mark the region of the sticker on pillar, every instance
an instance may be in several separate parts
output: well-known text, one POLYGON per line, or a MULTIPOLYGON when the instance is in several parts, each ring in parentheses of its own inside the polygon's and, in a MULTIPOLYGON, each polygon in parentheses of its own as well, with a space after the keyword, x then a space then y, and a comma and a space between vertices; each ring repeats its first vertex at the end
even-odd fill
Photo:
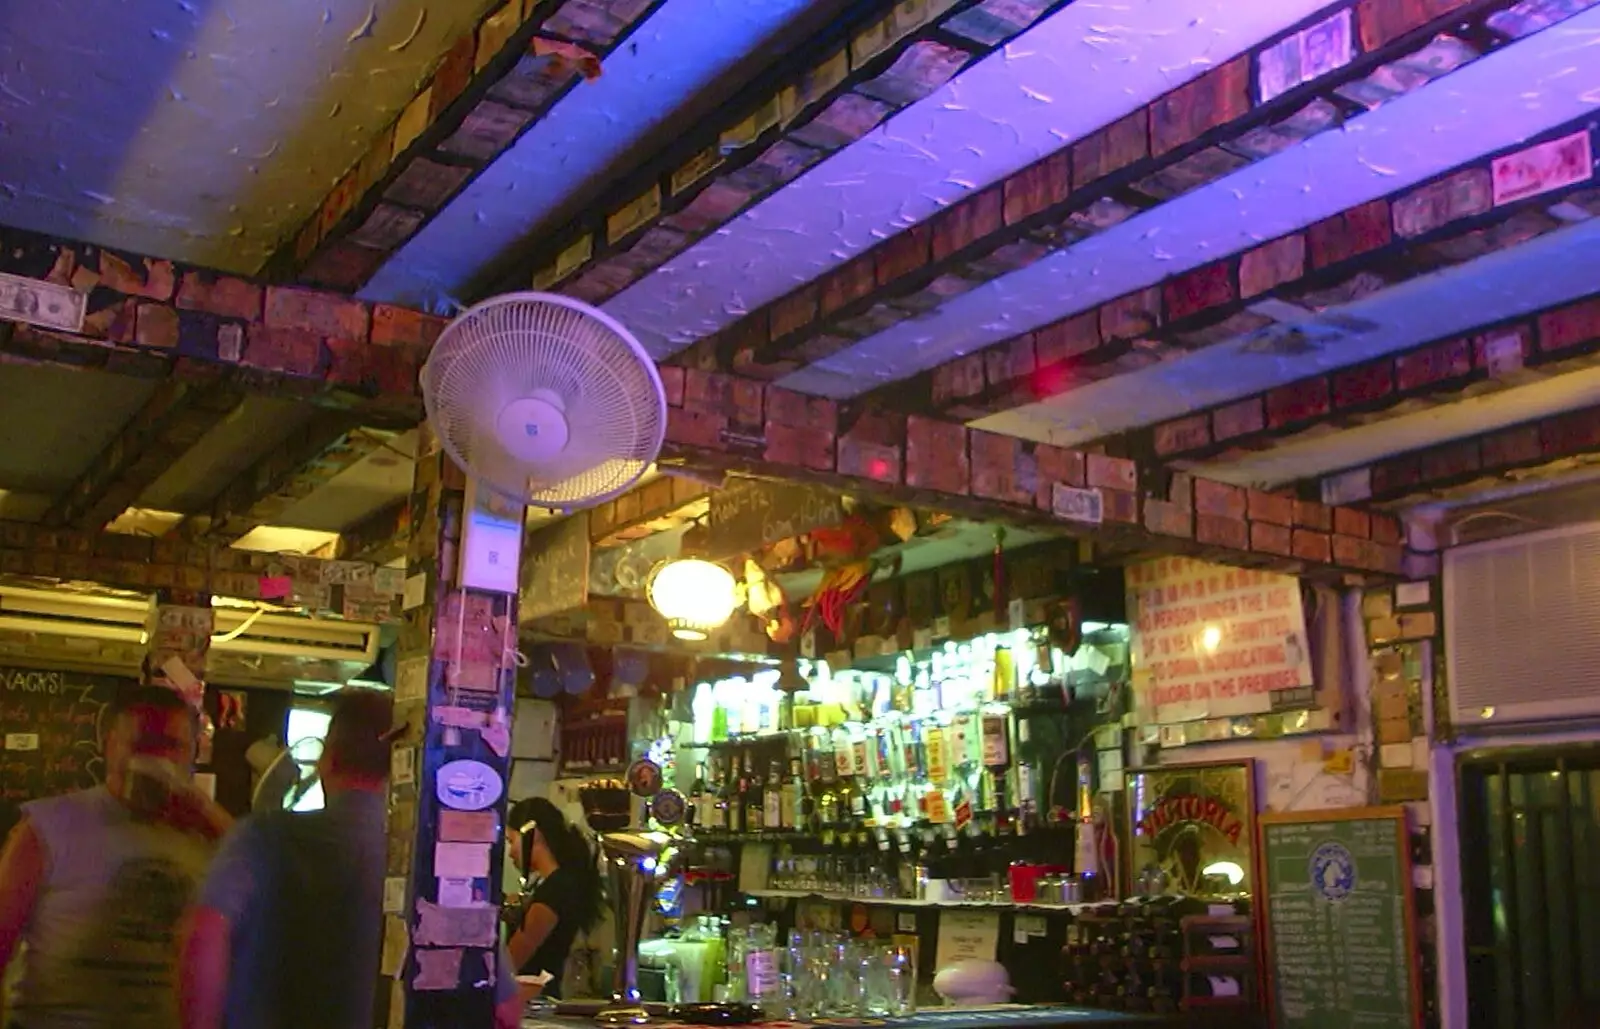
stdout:
POLYGON ((491 844, 496 841, 498 824, 494 813, 489 811, 469 812, 446 810, 439 813, 439 840, 446 842, 457 842, 491 844))
POLYGON ((407 785, 415 782, 415 767, 417 748, 413 747, 399 747, 394 749, 391 755, 391 781, 394 786, 407 785))
POLYGON ((393 876, 384 878, 383 911, 387 914, 400 914, 405 908, 407 879, 402 876, 393 876))
POLYGON ((497 940, 499 916, 499 907, 489 904, 477 904, 461 907, 446 907, 418 898, 416 905, 418 917, 413 941, 420 946, 494 946, 497 940))
POLYGON ((447 842, 435 843, 434 875, 441 877, 462 878, 486 878, 490 873, 490 845, 484 844, 447 842))
POLYGON ((504 784, 498 773, 484 763, 473 760, 458 760, 446 764, 439 771, 436 778, 436 795, 442 804, 454 810, 479 811, 489 808, 499 800, 504 784))
POLYGON ((384 932, 380 963, 380 973, 385 976, 398 977, 404 968, 406 955, 409 948, 409 938, 406 920, 398 915, 386 915, 384 919, 384 932))
POLYGON ((626 770, 626 780, 633 795, 643 798, 649 798, 660 792, 663 784, 663 775, 661 767, 654 762, 647 759, 637 759, 626 770))
POLYGON ((464 952, 459 948, 416 950, 417 970, 412 982, 413 989, 420 991, 443 991, 454 990, 459 986, 461 962, 464 952))
POLYGON ((426 696, 430 663, 430 658, 426 656, 405 658, 397 663, 394 697, 395 703, 402 704, 423 700, 426 696))
POLYGON ((443 908, 467 908, 478 902, 474 890, 474 880, 470 878, 438 878, 438 905, 443 908))
POLYGON ((497 707, 488 720, 488 725, 480 731, 483 740, 497 756, 504 758, 510 753, 511 733, 510 725, 504 707, 497 707))

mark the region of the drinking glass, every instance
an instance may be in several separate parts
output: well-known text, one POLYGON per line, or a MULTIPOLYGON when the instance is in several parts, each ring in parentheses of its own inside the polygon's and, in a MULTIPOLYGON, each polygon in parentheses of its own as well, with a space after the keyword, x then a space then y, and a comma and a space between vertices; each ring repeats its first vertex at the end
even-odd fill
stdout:
POLYGON ((916 972, 912 948, 901 945, 887 947, 881 962, 885 980, 885 1013, 890 1016, 902 1016, 916 1013, 916 972))

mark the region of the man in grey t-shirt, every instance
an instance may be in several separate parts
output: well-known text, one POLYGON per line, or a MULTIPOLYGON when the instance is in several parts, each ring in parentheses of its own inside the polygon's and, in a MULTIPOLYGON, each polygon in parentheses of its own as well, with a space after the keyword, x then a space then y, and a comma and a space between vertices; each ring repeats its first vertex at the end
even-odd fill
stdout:
POLYGON ((383 883, 386 863, 385 796, 392 737, 392 707, 388 694, 348 688, 337 694, 319 768, 327 804, 322 811, 301 813, 274 811, 252 815, 229 833, 207 877, 185 941, 180 964, 180 997, 184 1029, 371 1029, 380 962, 383 883))
MULTIPOLYGON (((386 869, 385 798, 393 731, 390 696, 370 690, 347 689, 338 693, 318 769, 327 804, 318 812, 264 812, 244 820, 228 836, 206 880, 185 940, 180 965, 180 1000, 184 1029, 371 1029, 380 966, 383 883, 386 869)), ((497 982, 497 1023, 515 1025, 520 1014, 513 979, 503 975, 497 982)))

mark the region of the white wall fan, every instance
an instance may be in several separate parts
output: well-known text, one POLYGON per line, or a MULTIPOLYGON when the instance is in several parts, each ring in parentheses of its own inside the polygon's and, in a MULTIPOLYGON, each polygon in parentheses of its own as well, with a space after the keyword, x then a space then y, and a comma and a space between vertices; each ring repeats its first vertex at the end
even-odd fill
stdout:
POLYGON ((519 505, 567 511, 594 506, 625 492, 650 468, 661 450, 666 424, 666 401, 655 362, 625 328, 604 313, 573 298, 543 293, 515 293, 492 298, 465 311, 443 330, 420 374, 428 421, 444 449, 475 483, 519 505))

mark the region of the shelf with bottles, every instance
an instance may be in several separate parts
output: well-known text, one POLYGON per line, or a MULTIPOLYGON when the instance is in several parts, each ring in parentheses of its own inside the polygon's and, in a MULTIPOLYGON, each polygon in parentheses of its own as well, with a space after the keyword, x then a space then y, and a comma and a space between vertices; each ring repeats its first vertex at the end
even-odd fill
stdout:
POLYGON ((1259 1004, 1258 969, 1253 917, 1243 914, 1215 915, 1187 915, 1179 923, 1183 943, 1181 1008, 1185 1010, 1214 1007, 1254 1008, 1259 1004))
POLYGON ((1129 636, 1127 626, 1085 622, 1084 643, 1070 656, 1057 647, 1042 626, 986 633, 964 641, 952 640, 871 660, 846 664, 802 657, 798 661, 798 680, 776 668, 696 684, 691 702, 693 730, 682 746, 715 750, 737 748, 745 742, 782 735, 790 731, 872 721, 892 713, 918 718, 988 702, 1003 702, 1019 713, 1065 713, 1075 692, 1126 677, 1129 636))
POLYGON ((862 895, 791 889, 755 889, 744 891, 747 896, 760 899, 781 900, 813 900, 884 907, 989 910, 1017 910, 1078 915, 1090 909, 1093 905, 1085 903, 1073 904, 1000 900, 931 899, 925 898, 862 895))
POLYGON ((1066 993, 1075 1004, 1157 1014, 1171 1014, 1180 1010, 1187 988, 1185 922, 1207 908, 1206 902, 1187 897, 1164 896, 1086 906, 1071 922, 1062 955, 1066 993))
POLYGON ((826 662, 801 661, 794 691, 779 690, 779 670, 697 684, 690 702, 692 726, 679 734, 678 764, 697 768, 693 784, 683 783, 691 805, 689 829, 699 839, 730 842, 808 834, 827 846, 863 844, 905 850, 909 839, 931 847, 939 837, 1018 837, 1070 818, 1073 799, 1061 800, 1054 786, 1076 787, 1059 774, 1068 733, 1063 723, 1049 730, 1050 753, 1035 742, 1036 721, 1023 712, 1046 708, 1070 715, 1068 674, 1073 662, 1052 645, 1044 630, 1021 629, 943 645, 922 658, 902 653, 890 673, 831 668, 826 662))

